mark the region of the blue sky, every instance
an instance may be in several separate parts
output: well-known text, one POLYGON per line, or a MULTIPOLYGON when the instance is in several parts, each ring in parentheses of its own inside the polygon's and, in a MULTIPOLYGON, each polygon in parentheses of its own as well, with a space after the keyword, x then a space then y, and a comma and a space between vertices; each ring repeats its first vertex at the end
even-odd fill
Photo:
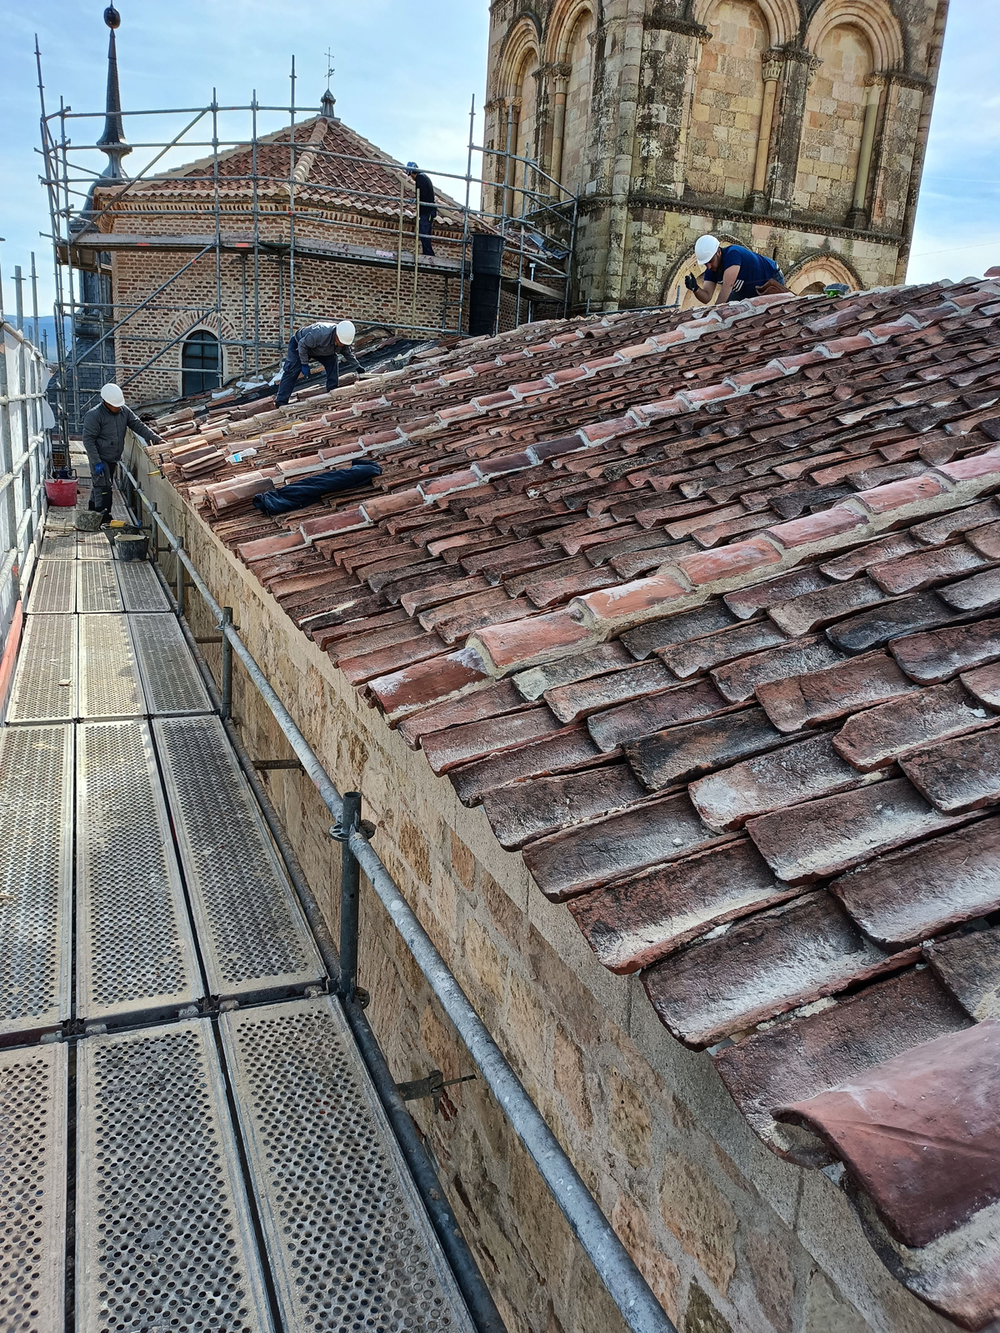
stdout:
MULTIPOLYGON (((119 57, 125 109, 203 106, 216 86, 220 103, 247 103, 255 87, 261 103, 287 104, 291 55, 297 56, 298 102, 315 107, 325 85, 327 47, 334 49, 337 112, 361 133, 401 159, 413 158, 444 171, 465 172, 470 97, 482 104, 489 13, 486 0, 332 0, 317 6, 242 0, 120 0, 119 57)), ((911 282, 981 273, 1000 258, 1000 98, 995 75, 995 54, 1000 45, 1000 5, 979 0, 952 0, 947 36, 909 275, 911 282)), ((0 247, 6 308, 13 309, 11 274, 15 263, 27 270, 31 249, 38 255, 42 310, 51 308, 51 282, 47 208, 38 178, 38 96, 33 47, 38 30, 49 109, 57 106, 60 93, 77 112, 103 107, 107 32, 102 21, 103 0, 49 0, 37 5, 0 0, 0 247)), ((77 121, 72 128, 78 143, 93 143, 102 128, 100 121, 77 121)), ((145 124, 142 131, 150 140, 180 127, 180 119, 145 124)), ((126 162, 134 173, 145 156, 137 149, 126 162)), ((132 121, 127 134, 136 142, 138 122, 132 121)), ((99 171, 105 160, 92 155, 99 171)))

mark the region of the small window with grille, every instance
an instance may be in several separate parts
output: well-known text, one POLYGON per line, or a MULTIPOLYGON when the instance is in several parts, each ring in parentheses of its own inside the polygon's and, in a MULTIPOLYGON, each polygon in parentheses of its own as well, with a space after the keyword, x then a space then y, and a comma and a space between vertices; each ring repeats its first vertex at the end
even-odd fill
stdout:
POLYGON ((182 353, 182 396, 198 394, 221 387, 221 349, 217 338, 207 330, 195 330, 185 341, 182 353))

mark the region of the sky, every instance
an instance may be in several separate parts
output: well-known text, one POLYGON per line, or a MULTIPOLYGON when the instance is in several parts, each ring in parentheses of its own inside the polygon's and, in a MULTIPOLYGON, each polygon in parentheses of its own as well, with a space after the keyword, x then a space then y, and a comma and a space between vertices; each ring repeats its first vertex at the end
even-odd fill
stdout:
MULTIPOLYGON (((314 109, 326 85, 327 49, 332 50, 337 113, 367 138, 398 158, 458 174, 465 173, 471 98, 482 108, 488 31, 488 0, 329 0, 317 6, 255 0, 117 0, 123 23, 117 34, 123 108, 204 107, 216 91, 220 105, 248 104, 254 90, 263 105, 288 105, 291 58, 297 59, 297 104, 314 109)), ((995 79, 995 53, 1000 45, 1000 5, 993 0, 952 0, 908 279, 916 282, 981 274, 1000 258, 1000 92, 995 79)), ((49 0, 33 6, 18 0, 0 0, 0 238, 0 264, 5 308, 13 310, 13 265, 29 271, 31 250, 36 253, 41 311, 51 311, 53 291, 47 205, 39 180, 38 92, 33 38, 38 33, 48 111, 58 108, 60 94, 75 111, 98 111, 104 106, 107 32, 102 20, 103 0, 49 0)), ((190 117, 126 119, 126 136, 135 144, 172 137, 190 117)), ((70 121, 72 139, 92 145, 104 127, 99 119, 70 121)), ((221 135, 247 135, 248 118, 222 116, 221 135)), ((132 175, 152 154, 137 148, 125 163, 132 175)), ((78 162, 103 170, 103 154, 80 154, 78 162)), ((202 148, 162 160, 161 166, 203 155, 202 148)), ((281 118, 263 115, 260 129, 276 129, 281 118)), ((459 183, 440 182, 449 193, 460 193, 459 183)), ((477 111, 476 140, 481 143, 482 115, 477 111)), ((203 138, 198 126, 187 139, 203 138)))

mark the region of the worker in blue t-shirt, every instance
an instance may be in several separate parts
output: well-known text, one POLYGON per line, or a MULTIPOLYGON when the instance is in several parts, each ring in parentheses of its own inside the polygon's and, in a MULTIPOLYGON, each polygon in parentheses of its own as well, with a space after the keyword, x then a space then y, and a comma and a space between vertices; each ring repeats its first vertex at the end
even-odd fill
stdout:
POLYGON ((739 245, 722 246, 717 238, 711 235, 703 235, 695 244, 695 258, 698 263, 707 265, 700 285, 695 274, 688 274, 684 284, 702 304, 710 304, 720 281, 719 304, 735 299, 745 299, 759 295, 770 295, 788 291, 781 271, 773 260, 739 245))

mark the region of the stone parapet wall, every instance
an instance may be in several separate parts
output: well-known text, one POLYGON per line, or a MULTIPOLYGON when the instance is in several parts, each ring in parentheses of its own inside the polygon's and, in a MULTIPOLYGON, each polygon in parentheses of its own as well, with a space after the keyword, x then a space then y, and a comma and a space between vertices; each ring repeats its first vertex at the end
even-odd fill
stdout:
MULTIPOLYGON (((247 572, 161 479, 150 477, 147 490, 221 603, 231 605, 244 639, 340 789, 362 790, 366 815, 378 824, 375 847, 682 1333, 943 1333, 952 1327, 898 1287, 873 1253, 839 1190, 821 1173, 804 1172, 775 1158, 753 1135, 718 1081, 707 1056, 686 1051, 661 1028, 636 979, 612 975, 597 963, 564 909, 548 903, 528 878, 520 857, 501 850, 480 810, 461 807, 448 780, 434 778, 422 756, 409 750, 247 572)), ((440 1166, 442 1180, 511 1333, 616 1333, 625 1327, 485 1086, 479 1081, 452 1088, 437 1117, 427 1101, 409 1105, 440 1166)), ((370 889, 363 889, 360 982, 373 996, 369 1013, 397 1080, 415 1079, 438 1067, 449 1078, 473 1072, 472 1064, 370 889)), ((339 846, 328 838, 329 818, 307 778, 278 770, 265 781, 332 929, 337 929, 339 846)), ((247 748, 255 758, 285 758, 290 752, 270 713, 237 665, 235 713, 247 748)), ((189 608, 196 634, 212 633, 211 622, 193 591, 189 608)))

